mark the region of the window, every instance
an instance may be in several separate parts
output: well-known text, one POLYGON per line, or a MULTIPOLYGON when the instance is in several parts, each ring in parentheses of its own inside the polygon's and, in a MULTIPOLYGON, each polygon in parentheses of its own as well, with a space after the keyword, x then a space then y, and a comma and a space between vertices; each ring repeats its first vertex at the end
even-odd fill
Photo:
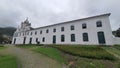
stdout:
POLYGON ((71 30, 74 30, 74 26, 72 24, 71 26, 71 30))
POLYGON ((49 33, 49 30, 47 28, 46 33, 49 33))
POLYGON ((43 37, 42 42, 45 42, 45 37, 43 37))
POLYGON ((102 27, 102 22, 101 21, 97 21, 96 23, 97 27, 102 27))
POLYGON ((23 31, 23 35, 24 37, 24 33, 23 31))
POLYGON ((36 42, 38 42, 38 38, 36 38, 36 42))
POLYGON ((17 34, 16 32, 16 36, 17 38, 17 34))
POLYGON ((83 23, 82 26, 83 29, 86 29, 87 27, 86 23, 83 23))
POLYGON ((35 31, 35 36, 37 33, 37 31, 35 31))
POLYGON ((61 31, 64 31, 64 27, 61 27, 61 31))
POLYGON ((56 32, 56 29, 54 27, 53 32, 56 32))
POLYGON ((40 34, 42 34, 42 30, 41 29, 40 34))
POLYGON ((26 31, 25 34, 26 36, 26 31))
POLYGON ((83 41, 88 41, 88 33, 83 33, 83 41))
POLYGON ((71 42, 75 42, 75 34, 71 34, 71 42))
POLYGON ((20 35, 21 37, 21 32, 20 35))
POLYGON ((31 34, 32 36, 32 31, 31 34))
POLYGON ((64 42, 65 40, 65 36, 63 35, 61 35, 61 42, 64 42))
POLYGON ((29 35, 29 32, 27 32, 27 35, 29 35))

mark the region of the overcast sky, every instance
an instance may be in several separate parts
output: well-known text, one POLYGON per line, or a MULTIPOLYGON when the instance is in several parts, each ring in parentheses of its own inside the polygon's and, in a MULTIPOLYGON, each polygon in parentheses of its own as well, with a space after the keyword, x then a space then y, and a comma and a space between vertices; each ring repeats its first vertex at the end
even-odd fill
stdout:
POLYGON ((18 25, 28 17, 30 22, 32 23, 32 27, 36 28, 37 27, 44 26, 57 23, 61 23, 60 22, 72 20, 86 17, 91 16, 107 13, 111 13, 110 19, 112 30, 115 30, 119 28, 120 26, 120 0, 0 0, 0 27, 5 27, 9 26, 18 27, 18 25))

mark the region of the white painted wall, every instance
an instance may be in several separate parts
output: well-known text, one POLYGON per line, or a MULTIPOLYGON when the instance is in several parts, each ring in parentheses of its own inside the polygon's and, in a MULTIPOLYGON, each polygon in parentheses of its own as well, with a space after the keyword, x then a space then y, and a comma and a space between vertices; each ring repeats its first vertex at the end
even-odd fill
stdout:
POLYGON ((36 44, 36 38, 38 38, 41 44, 52 44, 53 36, 54 35, 56 35, 56 44, 85 44, 92 45, 90 44, 99 45, 98 41, 97 32, 102 31, 103 31, 105 35, 106 43, 105 45, 113 45, 114 43, 113 39, 112 32, 110 25, 109 16, 107 15, 103 15, 105 16, 101 16, 85 19, 83 19, 67 23, 63 23, 63 24, 56 25, 45 27, 44 27, 34 30, 29 31, 29 35, 23 36, 25 37, 21 36, 15 37, 12 39, 16 38, 16 43, 14 44, 23 44, 23 38, 26 37, 26 43, 24 44, 29 44, 29 40, 31 36, 32 38, 32 44, 36 44), (83 40, 83 36, 82 35, 84 32, 88 33, 89 40, 88 42, 84 42, 83 40), (102 27, 98 27, 96 26, 96 22, 100 20, 101 22, 102 20, 102 27), (70 36, 71 34, 75 34, 75 42, 71 42, 71 38, 70 36), (61 35, 64 34, 65 36, 65 42, 61 42, 61 35), (82 29, 82 24, 85 23, 87 24, 87 28, 86 29, 82 29), (75 30, 71 30, 70 27, 72 24, 73 26, 74 24, 75 30), (61 32, 61 27, 64 27, 65 28, 63 32, 61 32), (42 38, 45 37, 45 42, 42 42, 42 38), (56 28, 56 32, 54 34, 53 29, 56 28), (49 29, 49 33, 46 33, 46 30, 49 29), (35 31, 37 31, 37 35, 35 35, 35 31), (33 32, 33 35, 30 35, 31 32, 33 32), (40 34, 40 32, 42 29, 42 34, 40 34))
POLYGON ((118 37, 114 37, 114 44, 120 44, 120 38, 118 37))

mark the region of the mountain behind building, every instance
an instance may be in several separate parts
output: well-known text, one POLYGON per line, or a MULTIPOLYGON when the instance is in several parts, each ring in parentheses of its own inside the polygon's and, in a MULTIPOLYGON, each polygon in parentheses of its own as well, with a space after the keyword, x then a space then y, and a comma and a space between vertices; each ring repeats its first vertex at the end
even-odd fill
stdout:
POLYGON ((5 28, 0 27, 0 35, 1 35, 13 36, 14 31, 15 33, 16 28, 12 27, 3 27, 5 28))

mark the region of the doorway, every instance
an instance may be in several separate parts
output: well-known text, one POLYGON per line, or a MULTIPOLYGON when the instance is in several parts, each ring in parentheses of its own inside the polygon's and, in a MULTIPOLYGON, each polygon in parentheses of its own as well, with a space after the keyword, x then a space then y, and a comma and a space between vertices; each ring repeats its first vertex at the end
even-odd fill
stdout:
POLYGON ((32 42, 32 38, 30 38, 29 43, 30 45, 32 42))
POLYGON ((56 37, 57 36, 53 35, 53 44, 57 43, 56 42, 56 37))
POLYGON ((26 38, 27 37, 24 37, 23 44, 25 44, 26 38))
POLYGON ((14 38, 14 40, 13 44, 17 43, 16 42, 16 38, 14 38))
POLYGON ((102 31, 97 33, 98 35, 98 40, 99 44, 105 44, 106 43, 105 39, 104 32, 103 33, 102 31))

